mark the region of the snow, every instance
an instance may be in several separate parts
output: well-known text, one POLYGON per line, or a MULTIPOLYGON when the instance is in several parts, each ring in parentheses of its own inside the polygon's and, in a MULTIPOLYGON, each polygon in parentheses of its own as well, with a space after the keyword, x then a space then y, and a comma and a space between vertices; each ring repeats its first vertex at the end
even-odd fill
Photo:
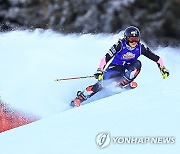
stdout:
MULTIPOLYGON (((42 119, 34 123, 11 130, 0 134, 0 144, 1 154, 19 154, 23 153, 30 154, 49 153, 56 154, 63 153, 67 154, 94 153, 125 153, 130 154, 135 153, 158 154, 162 153, 167 154, 171 153, 176 154, 180 152, 178 139, 180 138, 180 119, 179 106, 180 98, 179 94, 180 88, 180 81, 177 80, 180 73, 179 48, 163 47, 159 47, 155 52, 162 57, 167 68, 170 72, 169 78, 163 80, 156 64, 141 55, 140 59, 143 65, 141 72, 136 80, 139 84, 138 88, 94 101, 91 102, 78 108, 71 108, 68 103, 74 98, 77 91, 82 90, 88 85, 96 82, 96 79, 85 79, 72 81, 56 82, 53 79, 68 77, 92 75, 97 68, 101 58, 118 39, 121 34, 113 35, 65 35, 57 34, 51 31, 37 30, 33 32, 23 31, 17 31, 6 33, 0 35, 0 44, 1 48, 0 55, 0 68, 1 72, 0 81, 0 89, 1 99, 15 108, 41 116, 42 119), (150 143, 138 144, 113 144, 112 141, 108 147, 101 149, 96 145, 96 136, 102 132, 108 132, 111 136, 136 137, 170 137, 175 138, 175 143, 167 144, 163 143, 155 144, 150 143)), ((104 94, 100 93, 94 99, 99 97, 104 94)))

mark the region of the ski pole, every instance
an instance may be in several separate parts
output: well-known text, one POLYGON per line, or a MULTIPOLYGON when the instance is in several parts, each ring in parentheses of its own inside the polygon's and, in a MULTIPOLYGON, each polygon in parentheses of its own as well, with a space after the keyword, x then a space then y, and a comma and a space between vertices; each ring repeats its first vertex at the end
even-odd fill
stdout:
POLYGON ((91 76, 84 76, 78 77, 64 78, 57 79, 54 81, 60 81, 71 80, 82 79, 89 78, 93 78, 94 76, 95 75, 91 76))

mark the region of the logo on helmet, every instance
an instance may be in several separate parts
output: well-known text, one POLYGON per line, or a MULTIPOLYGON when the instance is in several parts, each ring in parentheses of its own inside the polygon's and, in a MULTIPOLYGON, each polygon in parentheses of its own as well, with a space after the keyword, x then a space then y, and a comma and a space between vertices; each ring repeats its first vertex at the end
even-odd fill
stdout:
POLYGON ((134 36, 136 36, 138 32, 137 31, 133 31, 130 33, 134 36))

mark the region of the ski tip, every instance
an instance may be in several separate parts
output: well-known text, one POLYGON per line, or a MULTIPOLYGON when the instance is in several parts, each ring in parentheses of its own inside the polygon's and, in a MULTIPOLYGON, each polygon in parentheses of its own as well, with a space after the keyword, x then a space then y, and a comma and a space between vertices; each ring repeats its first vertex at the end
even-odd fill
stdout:
POLYGON ((138 87, 138 86, 137 82, 134 81, 130 83, 130 87, 133 89, 138 87))

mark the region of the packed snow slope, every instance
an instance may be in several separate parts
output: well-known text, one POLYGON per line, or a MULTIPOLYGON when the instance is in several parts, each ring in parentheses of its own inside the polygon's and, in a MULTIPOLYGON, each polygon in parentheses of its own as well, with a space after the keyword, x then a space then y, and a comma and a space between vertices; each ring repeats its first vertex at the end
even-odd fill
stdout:
MULTIPOLYGON (((0 134, 0 144, 1 154, 40 154, 57 154, 62 153, 66 154, 95 153, 116 153, 137 154, 141 153, 152 154, 170 154, 168 153, 178 154, 180 151, 179 147, 180 129, 180 117, 179 108, 180 98, 179 94, 180 90, 180 82, 178 78, 180 74, 180 61, 179 48, 164 48, 160 47, 154 52, 162 57, 167 68, 170 72, 169 78, 163 80, 156 64, 143 56, 140 59, 143 65, 141 72, 136 80, 139 84, 138 88, 91 102, 78 108, 73 108, 69 107, 69 103, 75 96, 76 90, 81 90, 88 85, 94 83, 96 79, 86 79, 74 81, 59 82, 55 82, 54 79, 62 77, 68 77, 86 75, 92 75, 97 68, 100 60, 108 50, 112 44, 116 43, 120 34, 115 36, 109 35, 67 35, 65 36, 48 31, 38 30, 33 32, 20 32, 16 31, 0 35, 0 44, 1 48, 0 55, 0 69, 1 73, 0 80, 0 87, 1 99, 12 106, 19 109, 44 117, 42 120, 0 134), (114 144, 112 140, 110 145, 104 149, 100 149, 96 144, 96 136, 101 132, 108 132, 113 137, 166 137, 173 138, 176 142, 166 143, 162 143, 162 139, 159 143, 124 144, 114 144)), ((97 99, 105 94, 100 94, 93 97, 97 99)))

